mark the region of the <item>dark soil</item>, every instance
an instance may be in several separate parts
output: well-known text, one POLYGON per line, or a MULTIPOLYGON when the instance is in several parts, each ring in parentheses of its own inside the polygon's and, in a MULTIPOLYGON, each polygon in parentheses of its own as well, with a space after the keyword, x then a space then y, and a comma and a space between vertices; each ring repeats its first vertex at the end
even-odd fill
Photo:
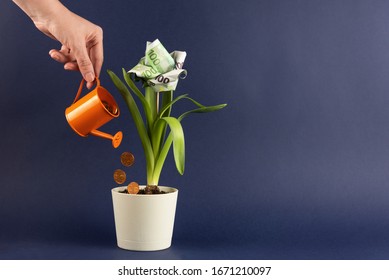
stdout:
MULTIPOLYGON (((149 185, 144 188, 145 189, 140 189, 138 193, 137 193, 138 195, 147 194, 166 194, 166 192, 165 191, 161 191, 158 187, 158 186, 153 185, 149 186, 149 185)), ((128 193, 127 189, 122 190, 124 191, 120 191, 120 193, 124 193, 128 194, 128 193)))

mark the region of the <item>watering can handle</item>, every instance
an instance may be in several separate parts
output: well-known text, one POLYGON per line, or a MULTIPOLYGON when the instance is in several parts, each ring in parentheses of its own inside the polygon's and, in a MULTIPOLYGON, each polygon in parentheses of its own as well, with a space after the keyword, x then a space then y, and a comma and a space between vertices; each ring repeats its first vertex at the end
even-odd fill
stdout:
MULTIPOLYGON (((85 81, 86 80, 82 79, 77 93, 75 98, 73 102, 74 103, 78 100, 82 91, 85 81)), ((95 78, 95 79, 97 83, 96 87, 100 87, 100 81, 98 77, 95 78)))

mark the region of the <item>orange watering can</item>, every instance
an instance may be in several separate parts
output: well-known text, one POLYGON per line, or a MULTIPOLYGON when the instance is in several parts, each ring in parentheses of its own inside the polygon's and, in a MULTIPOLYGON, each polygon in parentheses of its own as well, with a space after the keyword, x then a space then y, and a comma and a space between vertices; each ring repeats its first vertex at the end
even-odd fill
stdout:
POLYGON ((65 116, 71 128, 78 134, 83 137, 90 135, 93 135, 111 140, 114 148, 118 147, 122 141, 123 135, 121 131, 117 132, 114 136, 97 130, 100 127, 114 118, 118 117, 120 113, 118 106, 112 95, 104 88, 100 86, 100 81, 96 76, 97 86, 92 91, 80 99, 79 98, 83 88, 85 81, 82 80, 76 96, 72 105, 65 110, 65 116))

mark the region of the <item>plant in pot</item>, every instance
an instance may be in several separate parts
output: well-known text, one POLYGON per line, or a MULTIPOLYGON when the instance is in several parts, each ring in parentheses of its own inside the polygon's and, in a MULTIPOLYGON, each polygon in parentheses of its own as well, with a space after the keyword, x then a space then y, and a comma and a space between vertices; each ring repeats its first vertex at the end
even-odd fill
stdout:
POLYGON ((132 182, 128 187, 132 190, 130 194, 126 191, 126 186, 117 187, 112 189, 115 223, 118 246, 123 249, 143 251, 163 250, 171 246, 178 189, 159 185, 159 180, 164 163, 169 151, 172 147, 176 167, 181 176, 184 172, 185 164, 185 143, 183 129, 181 123, 184 118, 195 113, 204 113, 216 111, 224 108, 226 104, 211 106, 205 106, 191 98, 186 94, 174 97, 174 93, 179 79, 185 77, 187 71, 182 68, 187 53, 179 51, 168 53, 158 39, 153 42, 147 42, 145 55, 136 66, 129 71, 122 69, 124 82, 112 71, 108 69, 108 74, 127 105, 138 132, 146 160, 147 186, 140 186, 138 193, 133 192, 134 186, 137 187, 137 183, 132 182), (193 103, 195 108, 182 114, 178 117, 171 116, 172 106, 181 100, 187 100, 193 103), (143 109, 143 116, 134 98, 134 94, 138 98, 143 109), (135 82, 141 82, 143 86, 139 89, 135 82))

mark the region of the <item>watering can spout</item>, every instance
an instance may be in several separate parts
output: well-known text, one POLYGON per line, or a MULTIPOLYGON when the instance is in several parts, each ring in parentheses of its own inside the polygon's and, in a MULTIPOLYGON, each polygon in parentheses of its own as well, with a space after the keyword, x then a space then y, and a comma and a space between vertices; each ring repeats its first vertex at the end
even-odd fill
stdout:
POLYGON ((120 131, 118 132, 114 135, 113 136, 107 133, 102 132, 98 130, 93 130, 89 133, 92 135, 110 140, 112 141, 112 144, 114 148, 116 148, 120 146, 123 136, 122 132, 120 131))

